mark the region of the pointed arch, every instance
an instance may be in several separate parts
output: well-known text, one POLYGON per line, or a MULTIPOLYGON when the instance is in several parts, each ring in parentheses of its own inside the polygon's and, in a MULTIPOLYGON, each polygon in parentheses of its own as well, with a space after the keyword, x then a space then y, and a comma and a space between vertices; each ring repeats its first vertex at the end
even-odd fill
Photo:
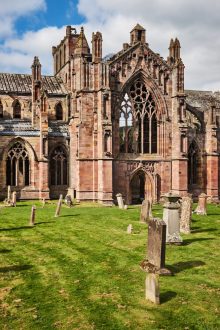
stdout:
POLYGON ((197 144, 195 140, 194 140, 190 143, 188 151, 188 184, 190 185, 194 185, 198 183, 198 177, 199 159, 199 149, 197 144))
POLYGON ((63 120, 63 108, 61 102, 60 102, 55 105, 56 120, 63 120))
POLYGON ((12 108, 13 106, 13 118, 16 119, 21 119, 21 105, 19 101, 17 100, 16 99, 13 103, 12 108))
POLYGON ((57 145, 52 151, 50 154, 50 184, 54 186, 67 185, 68 183, 68 165, 67 152, 63 145, 57 145))

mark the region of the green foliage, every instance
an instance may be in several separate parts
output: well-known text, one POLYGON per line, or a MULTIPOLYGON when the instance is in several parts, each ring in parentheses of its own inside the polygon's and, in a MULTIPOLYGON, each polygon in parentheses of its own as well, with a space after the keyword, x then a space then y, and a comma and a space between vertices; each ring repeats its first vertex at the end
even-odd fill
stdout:
MULTIPOLYGON (((36 202, 36 226, 29 227, 29 220, 32 202, 19 202, 16 208, 5 207, 0 210, 0 329, 8 330, 15 329, 71 329, 110 329, 114 330, 135 329, 220 329, 220 323, 218 319, 220 295, 219 282, 219 245, 220 208, 210 205, 208 209, 208 216, 193 216, 192 231, 191 235, 183 235, 184 242, 183 246, 166 246, 166 265, 176 274, 171 277, 160 277, 161 297, 161 305, 156 306, 145 300, 144 293, 145 274, 140 268, 139 264, 144 259, 146 252, 147 226, 139 223, 139 207, 129 207, 127 211, 90 204, 79 205, 69 209, 63 205, 60 218, 54 218, 56 204, 51 203, 42 208, 40 202, 36 202), (131 236, 125 232, 129 222, 134 226, 134 232, 131 236)), ((162 207, 155 206, 153 212, 155 217, 162 217, 162 207)))

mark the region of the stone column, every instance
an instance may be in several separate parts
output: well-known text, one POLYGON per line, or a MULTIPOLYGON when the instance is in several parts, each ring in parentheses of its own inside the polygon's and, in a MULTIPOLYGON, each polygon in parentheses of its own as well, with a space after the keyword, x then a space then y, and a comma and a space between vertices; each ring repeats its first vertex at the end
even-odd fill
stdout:
POLYGON ((166 243, 179 244, 183 243, 182 242, 182 238, 180 236, 180 205, 178 202, 181 197, 177 195, 170 193, 168 193, 163 196, 165 200, 165 202, 163 206, 163 219, 166 224, 166 243))

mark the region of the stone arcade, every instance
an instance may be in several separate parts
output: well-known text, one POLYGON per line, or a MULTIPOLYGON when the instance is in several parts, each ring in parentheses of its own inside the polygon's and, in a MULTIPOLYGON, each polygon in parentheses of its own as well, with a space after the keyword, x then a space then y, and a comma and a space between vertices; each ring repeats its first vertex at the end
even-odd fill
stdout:
POLYGON ((180 53, 180 44, 178 39, 171 39, 168 56, 166 60, 149 48, 144 28, 137 24, 130 33, 130 43, 123 43, 123 49, 111 57, 102 58, 102 34, 98 32, 92 34, 92 50, 91 52, 82 27, 79 33, 70 26, 66 26, 66 34, 58 46, 52 48, 54 67, 54 76, 45 76, 41 74, 41 65, 39 59, 35 57, 32 66, 32 74, 20 74, 0 73, 0 80, 0 195, 1 199, 7 198, 7 186, 11 186, 18 199, 57 198, 61 194, 74 196, 78 200, 89 200, 109 204, 116 200, 116 193, 122 193, 125 203, 140 202, 145 199, 150 199, 154 202, 159 200, 161 195, 169 191, 184 197, 189 191, 195 198, 204 191, 210 199, 217 200, 219 196, 219 149, 220 133, 219 126, 220 104, 220 93, 190 91, 184 90, 184 66, 180 53))

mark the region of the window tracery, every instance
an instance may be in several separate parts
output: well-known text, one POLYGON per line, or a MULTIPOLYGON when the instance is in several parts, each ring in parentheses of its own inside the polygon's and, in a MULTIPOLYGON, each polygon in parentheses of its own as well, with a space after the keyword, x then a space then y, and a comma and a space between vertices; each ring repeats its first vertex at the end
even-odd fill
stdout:
POLYGON ((56 148, 55 148, 52 154, 50 164, 51 181, 51 185, 67 185, 67 157, 65 152, 61 146, 60 146, 56 148))
POLYGON ((199 156, 199 152, 198 147, 195 141, 192 141, 192 142, 189 147, 188 152, 188 184, 190 185, 199 183, 198 182, 198 174, 199 156))
POLYGON ((119 118, 120 136, 120 152, 125 153, 157 153, 157 125, 156 108, 155 103, 151 94, 147 89, 145 85, 138 79, 130 88, 129 92, 125 94, 125 95, 121 104, 120 119, 119 118))
POLYGON ((8 185, 21 187, 22 186, 28 186, 30 181, 30 177, 29 168, 30 166, 29 157, 28 153, 26 149, 20 142, 16 142, 10 149, 8 152, 6 163, 6 184, 8 185))

